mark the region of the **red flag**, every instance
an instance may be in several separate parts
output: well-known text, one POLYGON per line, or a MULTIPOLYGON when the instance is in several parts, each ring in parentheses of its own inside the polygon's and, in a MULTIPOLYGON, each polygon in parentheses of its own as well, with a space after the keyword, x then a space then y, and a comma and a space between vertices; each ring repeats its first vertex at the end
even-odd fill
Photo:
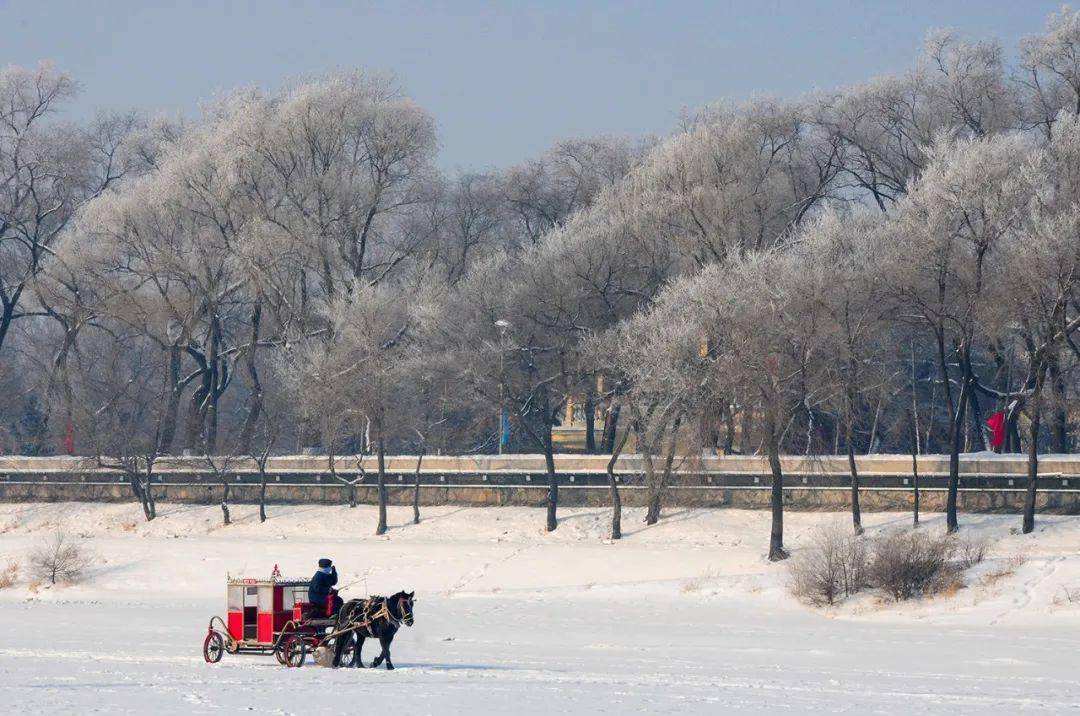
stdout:
POLYGON ((64 448, 66 453, 73 456, 75 449, 75 430, 73 422, 69 420, 67 423, 64 439, 64 448))
POLYGON ((986 421, 986 425, 991 429, 991 438, 990 442, 992 447, 999 448, 1003 446, 1005 439, 1005 410, 994 412, 986 421))

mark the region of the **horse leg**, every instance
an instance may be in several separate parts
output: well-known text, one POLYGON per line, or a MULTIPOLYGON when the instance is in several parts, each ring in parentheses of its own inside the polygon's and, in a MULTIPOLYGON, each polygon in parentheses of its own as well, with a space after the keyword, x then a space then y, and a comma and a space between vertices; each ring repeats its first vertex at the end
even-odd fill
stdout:
POLYGON ((331 665, 334 669, 340 666, 341 655, 345 645, 345 640, 349 637, 345 636, 334 638, 333 655, 331 665))
POLYGON ((384 634, 379 629, 377 636, 382 647, 380 652, 373 662, 372 668, 376 668, 382 664, 385 659, 389 663, 387 648, 387 642, 384 634))
POLYGON ((357 638, 354 633, 347 633, 335 639, 335 645, 333 666, 336 668, 343 666, 350 667, 354 666, 358 657, 355 648, 350 655, 348 661, 343 663, 344 654, 343 653, 349 646, 354 645, 357 638))
POLYGON ((390 646, 393 639, 393 634, 380 637, 380 643, 382 647, 382 653, 379 658, 385 657, 386 665, 386 670, 394 670, 395 668, 391 661, 390 650, 390 646))
POLYGON ((361 656, 362 648, 366 637, 357 632, 356 636, 357 640, 355 658, 353 666, 357 668, 364 668, 361 656))

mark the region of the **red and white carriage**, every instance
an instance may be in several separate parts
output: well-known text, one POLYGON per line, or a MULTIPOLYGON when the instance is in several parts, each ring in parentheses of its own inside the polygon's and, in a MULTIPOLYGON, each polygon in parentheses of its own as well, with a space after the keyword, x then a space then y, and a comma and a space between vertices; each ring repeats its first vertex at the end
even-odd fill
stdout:
MULTIPOLYGON (((314 605, 306 601, 310 580, 282 579, 276 564, 270 578, 226 578, 226 620, 214 615, 210 620, 203 646, 204 659, 209 663, 217 663, 226 652, 232 654, 273 654, 282 665, 297 667, 303 664, 308 653, 337 636, 334 632, 336 620, 331 617, 333 592, 326 605, 314 605)), ((341 663, 350 663, 354 657, 349 645, 355 641, 349 638, 342 648, 341 663)))

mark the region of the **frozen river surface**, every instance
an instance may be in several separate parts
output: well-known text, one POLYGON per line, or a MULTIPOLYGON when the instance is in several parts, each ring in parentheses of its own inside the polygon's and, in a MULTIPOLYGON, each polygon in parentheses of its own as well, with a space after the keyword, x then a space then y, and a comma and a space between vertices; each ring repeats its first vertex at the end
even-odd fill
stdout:
MULTIPOLYGON (((162 517, 157 525, 116 528, 110 515, 68 514, 86 525, 87 542, 102 558, 83 585, 35 591, 24 583, 0 593, 0 694, 23 713, 234 713, 246 710, 278 714, 702 713, 1012 714, 1019 711, 1057 713, 1080 711, 1079 610, 1052 597, 1076 578, 1076 527, 1063 519, 1030 544, 1005 535, 987 566, 1015 560, 1016 543, 1031 553, 1014 574, 983 587, 977 578, 957 596, 902 608, 869 599, 831 613, 808 609, 786 595, 784 570, 760 557, 766 515, 730 511, 686 515, 651 533, 643 530, 612 546, 590 538, 589 512, 556 539, 534 529, 538 514, 489 511, 436 514, 429 525, 392 531, 390 540, 345 536, 325 514, 329 535, 294 534, 295 514, 275 527, 248 522, 217 530, 210 508, 162 517), (226 656, 219 665, 204 664, 200 651, 208 617, 223 613, 224 572, 261 574, 277 560, 289 574, 327 552, 347 569, 342 580, 366 579, 372 592, 416 588, 416 626, 400 632, 392 650, 397 671, 280 667, 272 656, 226 656), (502 526, 485 527, 497 513, 502 526)), ((51 506, 38 512, 0 513, 0 560, 19 556, 41 539, 51 506)), ((794 514, 790 530, 796 550, 799 535, 829 516, 794 514)), ((972 530, 1009 535, 997 517, 982 519, 972 530)), ((377 648, 369 642, 363 658, 370 664, 377 648)))

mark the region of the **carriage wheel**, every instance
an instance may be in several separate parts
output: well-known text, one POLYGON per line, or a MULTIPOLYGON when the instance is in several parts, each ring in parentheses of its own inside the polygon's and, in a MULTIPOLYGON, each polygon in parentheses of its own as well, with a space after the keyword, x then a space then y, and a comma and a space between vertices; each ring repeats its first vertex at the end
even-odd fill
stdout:
POLYGON ((284 662, 287 667, 292 668, 296 668, 303 665, 306 657, 306 645, 302 637, 298 636, 292 636, 285 642, 284 649, 284 662))
POLYGON ((211 631, 207 635, 204 641, 203 648, 203 654, 206 662, 212 664, 220 661, 224 652, 224 641, 222 637, 219 633, 211 631))
POLYGON ((352 667, 356 665, 356 661, 358 657, 357 640, 354 634, 347 634, 339 638, 343 639, 337 666, 342 667, 352 667))
POLYGON ((284 651, 284 643, 274 648, 273 652, 275 657, 280 665, 286 666, 287 664, 284 651))

